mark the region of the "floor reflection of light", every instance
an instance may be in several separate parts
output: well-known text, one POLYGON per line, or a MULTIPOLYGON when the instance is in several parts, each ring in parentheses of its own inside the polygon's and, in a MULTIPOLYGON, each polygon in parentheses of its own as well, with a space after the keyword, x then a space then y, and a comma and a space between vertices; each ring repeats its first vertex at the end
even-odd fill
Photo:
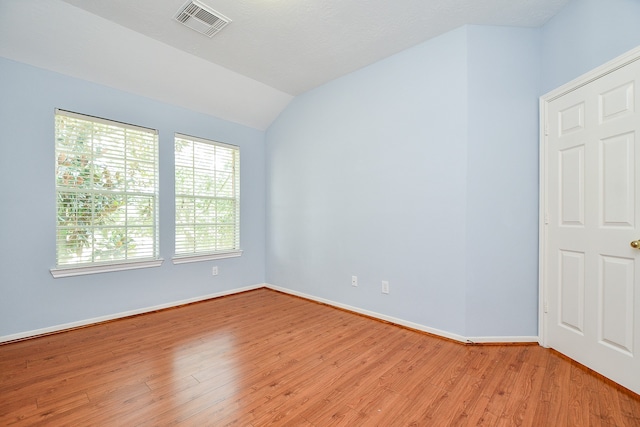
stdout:
POLYGON ((147 383, 154 395, 153 413, 150 417, 159 416, 162 412, 162 420, 183 420, 205 409, 212 409, 226 399, 238 393, 238 375, 237 350, 235 346, 236 338, 231 332, 217 331, 217 332, 196 337, 191 340, 178 343, 167 350, 167 355, 161 359, 164 365, 159 370, 163 378, 156 378, 147 383))

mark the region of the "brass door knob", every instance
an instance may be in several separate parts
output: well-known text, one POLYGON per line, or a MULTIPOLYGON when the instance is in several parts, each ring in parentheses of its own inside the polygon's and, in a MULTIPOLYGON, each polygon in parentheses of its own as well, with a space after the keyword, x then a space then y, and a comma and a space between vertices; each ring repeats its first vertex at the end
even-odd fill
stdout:
POLYGON ((630 246, 635 249, 640 249, 640 240, 630 241, 630 246))

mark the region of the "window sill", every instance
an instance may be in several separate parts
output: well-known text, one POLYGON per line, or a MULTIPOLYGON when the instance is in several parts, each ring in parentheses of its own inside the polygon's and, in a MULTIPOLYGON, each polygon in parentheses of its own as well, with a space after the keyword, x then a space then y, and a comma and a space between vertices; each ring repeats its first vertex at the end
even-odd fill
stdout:
POLYGON ((146 268, 157 267, 161 266, 164 260, 162 259, 156 259, 158 260, 153 260, 132 262, 113 264, 94 265, 90 266, 61 268, 56 268, 49 270, 54 278, 60 278, 92 274, 119 271, 146 268))
POLYGON ((241 250, 235 250, 233 251, 201 255, 193 255, 175 256, 172 258, 173 264, 180 264, 196 262, 212 260, 228 258, 239 257, 242 255, 243 251, 241 250))

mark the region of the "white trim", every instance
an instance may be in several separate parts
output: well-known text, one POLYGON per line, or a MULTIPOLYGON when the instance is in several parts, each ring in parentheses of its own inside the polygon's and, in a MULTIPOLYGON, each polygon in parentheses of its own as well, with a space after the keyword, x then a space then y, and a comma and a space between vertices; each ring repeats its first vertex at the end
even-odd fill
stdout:
POLYGON ((539 342, 541 346, 547 347, 546 317, 544 311, 548 284, 546 280, 546 249, 547 237, 545 222, 547 203, 546 172, 546 150, 547 140, 546 131, 548 124, 547 112, 549 103, 562 96, 586 85, 631 63, 640 60, 640 46, 631 50, 565 84, 540 97, 540 158, 539 163, 540 167, 539 174, 540 178, 539 201, 540 208, 539 247, 539 335, 539 342))
POLYGON ((547 224, 548 213, 546 212, 547 206, 546 168, 547 136, 547 119, 545 103, 541 97, 539 104, 539 116, 540 118, 539 129, 540 140, 539 153, 539 239, 538 250, 539 254, 538 271, 538 286, 539 290, 538 301, 538 326, 539 344, 544 347, 547 347, 546 340, 546 328, 545 309, 546 293, 545 284, 546 266, 545 262, 546 258, 547 224))
POLYGON ((533 343, 538 342, 538 336, 499 336, 477 337, 467 337, 412 322, 344 304, 285 288, 270 284, 264 284, 267 288, 332 306, 395 324, 424 332, 467 344, 474 343, 494 343, 498 344, 521 343, 533 343))
POLYGON ((243 250, 236 250, 227 252, 217 253, 202 255, 177 255, 172 258, 173 264, 180 264, 196 262, 228 258, 239 257, 243 254, 243 250))
POLYGON ((386 315, 329 300, 267 283, 262 283, 220 292, 138 309, 53 326, 0 337, 0 343, 18 340, 59 332, 109 321, 193 303, 235 294, 263 288, 274 290, 349 311, 409 328, 456 341, 465 344, 475 343, 480 344, 501 344, 538 342, 539 337, 533 336, 499 336, 477 337, 467 337, 386 315))
POLYGON ((108 321, 156 311, 211 299, 262 288, 267 284, 258 284, 249 286, 191 298, 139 309, 82 320, 24 332, 5 336, 0 336, 0 343, 5 342, 24 339, 41 335, 54 333, 108 321))
POLYGON ((340 303, 289 289, 270 284, 265 284, 267 288, 300 297, 357 313, 392 323, 446 338, 463 343, 468 343, 467 338, 450 332, 440 330, 415 323, 378 313, 352 306, 340 303))
POLYGON ((569 82, 543 95, 541 99, 548 103, 568 93, 578 89, 633 62, 640 60, 640 46, 639 46, 631 50, 580 76, 569 82))
POLYGON ((216 145, 221 147, 228 148, 234 150, 240 150, 240 146, 218 141, 194 136, 175 132, 174 135, 174 139, 181 139, 186 140, 190 142, 192 141, 199 142, 210 145, 216 145))
POLYGON ((467 337, 466 342, 476 344, 500 344, 523 343, 539 343, 539 336, 487 336, 485 337, 467 337))
POLYGON ((124 128, 136 131, 143 132, 151 133, 154 135, 159 135, 159 131, 156 129, 146 127, 128 123, 85 114, 73 112, 72 111, 56 108, 55 110, 55 114, 86 121, 90 121, 112 126, 116 124, 124 128))
POLYGON ((94 265, 90 266, 61 268, 54 268, 50 270, 51 273, 54 278, 60 278, 83 275, 101 273, 127 270, 136 269, 157 267, 161 266, 164 260, 162 258, 157 260, 131 262, 112 264, 94 265))

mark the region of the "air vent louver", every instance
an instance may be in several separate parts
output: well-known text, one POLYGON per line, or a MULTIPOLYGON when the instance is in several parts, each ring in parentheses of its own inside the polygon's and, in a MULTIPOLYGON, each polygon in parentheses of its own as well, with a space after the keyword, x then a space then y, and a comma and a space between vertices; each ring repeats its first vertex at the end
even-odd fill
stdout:
POLYGON ((228 24, 232 21, 230 19, 219 13, 197 0, 192 0, 182 7, 174 18, 179 22, 194 30, 206 35, 212 37, 228 24))

